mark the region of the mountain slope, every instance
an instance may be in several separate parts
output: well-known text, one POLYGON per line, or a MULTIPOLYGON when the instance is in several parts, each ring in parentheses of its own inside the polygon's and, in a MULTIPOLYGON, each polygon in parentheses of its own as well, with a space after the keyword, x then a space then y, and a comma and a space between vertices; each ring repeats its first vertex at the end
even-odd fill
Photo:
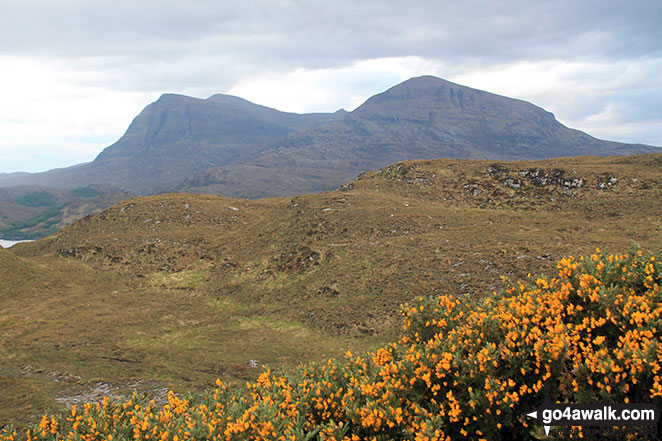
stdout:
POLYGON ((286 113, 254 104, 239 98, 223 95, 215 95, 204 101, 177 95, 164 95, 155 103, 149 106, 136 118, 125 135, 116 143, 104 150, 90 166, 104 172, 113 170, 112 182, 131 182, 131 188, 138 192, 162 190, 166 185, 180 182, 193 172, 211 167, 242 162, 255 156, 265 149, 268 144, 296 130, 309 127, 334 118, 333 114, 317 114, 303 115, 286 113))
POLYGON ((277 110, 254 104, 240 98, 218 94, 203 100, 182 95, 164 94, 155 102, 147 106, 133 121, 125 133, 117 142, 103 150, 93 162, 70 168, 29 175, 6 176, 0 185, 42 185, 63 188, 71 188, 96 183, 108 183, 122 186, 126 189, 141 194, 157 193, 183 180, 192 173, 212 167, 236 163, 255 157, 271 143, 294 131, 342 117, 343 113, 298 114, 281 112, 277 110))
POLYGON ((599 140, 579 131, 567 128, 557 121, 552 114, 529 103, 458 85, 435 77, 426 76, 411 79, 369 99, 345 118, 288 135, 255 158, 241 165, 205 171, 190 178, 176 189, 183 191, 220 193, 230 195, 249 196, 257 189, 240 187, 238 177, 249 175, 258 180, 268 178, 270 195, 288 194, 332 188, 365 170, 378 168, 403 159, 462 158, 478 158, 508 160, 587 155, 616 155, 657 152, 655 147, 617 143, 599 140), (305 173, 307 182, 293 187, 292 176, 299 176, 305 173), (279 170, 279 176, 272 176, 271 170, 279 170))

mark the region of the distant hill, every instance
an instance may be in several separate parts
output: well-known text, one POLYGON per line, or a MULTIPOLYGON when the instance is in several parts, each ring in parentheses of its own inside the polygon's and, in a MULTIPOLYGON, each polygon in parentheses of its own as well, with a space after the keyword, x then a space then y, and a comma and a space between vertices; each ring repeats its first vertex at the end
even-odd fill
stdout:
POLYGON ((25 172, 17 172, 13 173, 0 173, 0 185, 2 185, 3 181, 5 181, 9 182, 15 179, 27 176, 29 176, 32 174, 25 172))
POLYGON ((0 187, 0 237, 7 239, 26 239, 43 237, 53 233, 59 229, 86 215, 99 212, 103 209, 130 196, 129 193, 115 186, 107 185, 90 185, 69 190, 38 186, 24 186, 0 187))
POLYGON ((208 193, 247 198, 272 197, 330 190, 352 179, 364 171, 377 169, 398 161, 413 159, 456 158, 476 158, 501 160, 534 159, 587 155, 605 156, 661 152, 657 147, 599 140, 583 132, 565 127, 550 113, 532 104, 455 84, 436 77, 426 76, 408 80, 372 97, 352 112, 305 114, 286 113, 228 95, 213 95, 205 100, 167 93, 145 108, 133 121, 126 132, 117 142, 103 150, 93 162, 36 174, 0 174, 0 186, 35 185, 70 190, 91 185, 108 184, 119 187, 128 194, 142 195, 172 192, 208 193))

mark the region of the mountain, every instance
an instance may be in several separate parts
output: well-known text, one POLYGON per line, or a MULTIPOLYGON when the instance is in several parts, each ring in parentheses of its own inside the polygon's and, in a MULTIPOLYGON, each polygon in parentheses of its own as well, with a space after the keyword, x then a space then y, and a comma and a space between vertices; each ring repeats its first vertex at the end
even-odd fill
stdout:
POLYGON ((659 148, 598 140, 580 131, 567 128, 556 120, 552 114, 532 104, 459 85, 431 76, 410 79, 370 99, 343 119, 293 133, 273 144, 256 158, 241 164, 210 170, 194 175, 177 187, 177 191, 208 192, 247 197, 255 194, 272 196, 330 189, 362 172, 406 159, 459 158, 478 158, 508 160, 588 155, 618 155, 659 152, 659 148), (246 182, 245 176, 251 176, 250 182, 246 182))
POLYGON ((625 251, 635 239, 643 250, 662 250, 662 154, 621 157, 585 157, 513 162, 453 159, 404 161, 367 173, 331 192, 250 201, 210 195, 166 194, 131 198, 77 222, 44 239, 0 251, 0 343, 0 382, 3 394, 0 419, 5 425, 15 419, 41 418, 48 405, 58 414, 64 405, 100 400, 99 394, 131 394, 133 389, 163 398, 163 388, 198 391, 209 387, 219 377, 244 384, 260 372, 250 367, 250 359, 277 369, 380 346, 400 330, 399 305, 421 296, 452 295, 462 300, 485 296, 500 289, 499 275, 516 282, 529 274, 558 275, 557 261, 568 255, 590 255, 599 247, 609 253, 625 251))
POLYGON ((147 106, 133 121, 125 133, 117 142, 103 150, 93 162, 73 167, 34 174, 10 176, 0 180, 0 185, 40 185, 61 188, 73 188, 91 184, 106 183, 120 185, 130 191, 142 194, 157 193, 183 180, 192 173, 212 167, 237 163, 256 156, 265 149, 269 143, 280 139, 288 133, 341 117, 343 112, 298 115, 284 112, 251 103, 240 98, 220 94, 204 99, 172 94, 164 94, 155 102, 147 106))
POLYGON ((550 113, 532 104, 455 84, 436 77, 426 76, 408 80, 372 97, 352 112, 305 114, 286 113, 228 95, 214 95, 205 100, 167 93, 141 111, 118 141, 104 150, 91 163, 35 174, 0 175, 0 186, 37 185, 69 190, 95 184, 111 184, 133 194, 152 194, 174 192, 208 193, 247 198, 272 197, 330 190, 364 172, 406 159, 473 158, 509 160, 588 155, 623 155, 659 152, 658 147, 603 141, 564 126, 550 113))
POLYGON ((310 127, 337 118, 334 114, 300 114, 287 113, 254 104, 240 98, 226 95, 215 95, 205 100, 201 100, 179 95, 163 95, 159 100, 146 108, 133 122, 123 137, 100 154, 90 166, 104 174, 111 172, 112 183, 129 183, 131 190, 139 192, 160 192, 169 184, 179 183, 193 172, 212 167, 238 163, 259 155, 268 145, 292 132, 310 127))

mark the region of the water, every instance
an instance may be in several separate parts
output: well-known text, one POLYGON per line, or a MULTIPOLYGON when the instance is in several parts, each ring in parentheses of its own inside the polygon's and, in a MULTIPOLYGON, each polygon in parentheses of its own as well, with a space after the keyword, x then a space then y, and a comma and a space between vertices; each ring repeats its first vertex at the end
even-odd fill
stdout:
POLYGON ((6 240, 0 239, 0 247, 4 248, 8 248, 12 246, 17 243, 24 242, 30 242, 33 240, 20 240, 16 241, 10 240, 6 240))

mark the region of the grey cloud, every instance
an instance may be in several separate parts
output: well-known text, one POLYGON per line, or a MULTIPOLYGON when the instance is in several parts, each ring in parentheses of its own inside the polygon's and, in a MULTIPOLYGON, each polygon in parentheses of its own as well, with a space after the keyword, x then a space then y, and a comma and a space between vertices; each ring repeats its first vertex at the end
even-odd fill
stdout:
MULTIPOLYGON (((57 59, 71 70, 75 83, 106 88, 153 93, 170 91, 202 96, 229 90, 240 78, 266 72, 276 75, 297 69, 339 68, 361 60, 390 57, 416 56, 442 63, 451 75, 465 65, 483 69, 523 61, 555 60, 605 62, 631 60, 633 64, 642 59, 662 56, 662 8, 657 0, 618 0, 491 1, 473 0, 455 1, 425 0, 405 3, 401 0, 251 1, 184 1, 73 0, 58 2, 43 0, 0 0, 0 55, 57 59)), ((592 97, 589 92, 560 98, 575 120, 601 111, 608 102, 618 102, 634 118, 659 119, 660 81, 657 74, 646 72, 640 79, 645 85, 644 91, 592 97)))
POLYGON ((0 23, 0 46, 5 53, 29 51, 57 56, 85 57, 100 55, 138 54, 152 58, 162 58, 181 55, 196 48, 210 56, 219 52, 243 53, 257 60, 278 65, 282 60, 317 67, 350 62, 358 59, 410 55, 458 60, 469 58, 497 59, 501 61, 523 57, 627 57, 660 51, 662 11, 656 1, 623 2, 611 1, 522 1, 500 2, 467 1, 461 2, 419 1, 404 7, 401 1, 243 2, 237 6, 229 2, 113 2, 105 1, 51 2, 26 1, 6 3, 0 23))

